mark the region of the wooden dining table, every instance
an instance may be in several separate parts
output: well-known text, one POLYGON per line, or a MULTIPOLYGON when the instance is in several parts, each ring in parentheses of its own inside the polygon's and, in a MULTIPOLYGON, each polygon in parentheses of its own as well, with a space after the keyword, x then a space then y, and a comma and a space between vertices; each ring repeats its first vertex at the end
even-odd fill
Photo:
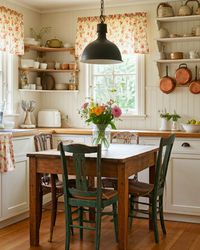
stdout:
MULTIPOLYGON (((152 183, 155 175, 155 165, 158 148, 157 146, 126 144, 111 144, 107 151, 102 151, 102 176, 109 177, 116 177, 118 180, 118 214, 119 236, 118 248, 121 250, 126 250, 128 246, 128 178, 132 175, 137 173, 149 167, 149 182, 152 183)), ((56 150, 51 150, 28 153, 29 160, 30 190, 30 246, 39 246, 39 193, 40 177, 41 173, 62 174, 60 152, 56 150)), ((94 176, 95 174, 96 154, 88 155, 86 160, 87 166, 88 176, 94 176)), ((68 169, 70 175, 74 173, 72 168, 68 169)))

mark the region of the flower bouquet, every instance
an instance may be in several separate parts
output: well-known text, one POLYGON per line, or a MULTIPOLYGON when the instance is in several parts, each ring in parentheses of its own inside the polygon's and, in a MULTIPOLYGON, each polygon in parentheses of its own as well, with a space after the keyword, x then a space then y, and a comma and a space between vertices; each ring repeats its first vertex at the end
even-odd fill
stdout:
POLYGON ((109 147, 110 143, 110 134, 107 130, 109 124, 110 125, 112 129, 116 129, 114 122, 115 119, 120 117, 122 113, 121 109, 115 104, 113 100, 109 100, 107 103, 103 104, 95 103, 91 98, 90 102, 87 102, 83 104, 79 112, 80 113, 82 118, 85 119, 85 120, 87 124, 91 124, 91 123, 95 125, 95 129, 93 131, 93 145, 101 144, 103 149, 107 149, 109 147))

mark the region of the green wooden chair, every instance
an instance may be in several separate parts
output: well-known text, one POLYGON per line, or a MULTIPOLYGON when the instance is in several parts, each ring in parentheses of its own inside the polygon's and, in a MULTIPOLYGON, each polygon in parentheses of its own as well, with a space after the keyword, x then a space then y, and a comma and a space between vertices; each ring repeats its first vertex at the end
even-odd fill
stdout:
POLYGON ((63 174, 64 201, 65 205, 66 233, 65 250, 68 250, 70 246, 70 228, 79 228, 80 232, 80 239, 83 239, 83 229, 94 230, 96 231, 96 238, 95 240, 96 244, 95 249, 98 250, 100 243, 100 239, 101 217, 104 215, 112 215, 114 223, 116 241, 118 238, 117 209, 117 205, 118 197, 116 190, 102 189, 101 174, 101 145, 95 146, 89 146, 81 144, 77 144, 65 145, 61 142, 59 145, 59 149, 60 149, 63 174), (85 160, 85 154, 92 154, 96 153, 96 177, 97 175, 96 187, 90 187, 88 183, 88 178, 86 175, 87 161, 89 164, 89 159, 85 160), (75 172, 76 178, 76 184, 74 188, 71 188, 68 184, 68 168, 73 167, 75 172), (84 219, 83 213, 87 211, 88 212, 90 208, 94 209, 95 215, 95 226, 86 224, 89 223, 94 223, 94 221, 84 219), (72 207, 79 207, 78 217, 72 219, 72 207), (112 205, 113 209, 111 212, 104 212, 103 208, 112 205), (66 157, 65 152, 72 153, 72 156, 66 157), (71 165, 70 157, 74 158, 73 159, 73 164, 71 165), (77 222, 75 225, 75 221, 77 222))
MULTIPOLYGON (((111 138, 111 143, 124 144, 139 144, 139 136, 136 134, 132 132, 126 131, 122 131, 120 132, 116 132, 112 133, 111 138)), ((117 178, 106 177, 102 177, 102 186, 105 188, 114 188, 116 191, 118 188, 118 182, 117 178)), ((138 175, 136 174, 132 177, 129 178, 135 180, 139 179, 138 178, 138 175)))
POLYGON ((160 217, 160 221, 163 233, 166 234, 166 230, 164 222, 163 209, 163 196, 164 188, 169 161, 173 144, 175 139, 175 135, 171 135, 170 137, 166 138, 161 138, 159 147, 159 151, 157 156, 156 167, 156 172, 154 182, 154 184, 143 183, 138 181, 132 181, 134 180, 129 181, 130 206, 130 211, 129 215, 131 219, 131 225, 132 223, 132 218, 137 217, 138 213, 148 214, 152 222, 154 232, 155 242, 159 244, 159 239, 157 221, 157 214, 159 213, 160 217), (148 205, 149 210, 135 209, 135 203, 144 205, 148 205), (149 203, 137 201, 139 197, 149 197, 149 203))

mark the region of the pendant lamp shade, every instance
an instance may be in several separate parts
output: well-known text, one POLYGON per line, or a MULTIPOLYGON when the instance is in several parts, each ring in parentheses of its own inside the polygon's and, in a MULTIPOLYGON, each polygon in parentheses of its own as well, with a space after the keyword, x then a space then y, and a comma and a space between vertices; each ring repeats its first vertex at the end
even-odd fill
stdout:
POLYGON ((101 15, 100 17, 101 23, 97 24, 97 28, 98 38, 94 41, 88 44, 85 48, 81 57, 81 62, 91 64, 114 64, 121 63, 122 61, 121 53, 116 45, 108 40, 107 40, 106 36, 107 30, 107 24, 104 23, 105 18, 103 15, 103 7, 104 2, 101 0, 101 15))

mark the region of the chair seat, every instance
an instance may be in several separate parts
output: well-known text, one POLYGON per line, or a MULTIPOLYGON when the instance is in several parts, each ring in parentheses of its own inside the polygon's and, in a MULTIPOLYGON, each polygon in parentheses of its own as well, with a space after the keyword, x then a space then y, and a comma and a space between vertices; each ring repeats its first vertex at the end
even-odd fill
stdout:
MULTIPOLYGON (((51 182, 47 183, 42 182, 42 184, 43 194, 46 194, 50 192, 51 190, 51 186, 52 188, 51 182)), ((56 193, 59 194, 63 194, 63 182, 59 180, 57 181, 56 182, 56 193)), ((76 184, 76 180, 74 179, 69 179, 68 181, 68 185, 71 187, 75 187, 76 184)))
POLYGON ((153 190, 154 186, 153 184, 150 184, 142 182, 131 180, 129 182, 129 194, 133 195, 134 196, 149 196, 153 190))
MULTIPOLYGON (((102 189, 102 199, 104 200, 108 200, 114 198, 116 195, 117 197, 118 192, 116 190, 106 189, 102 189)), ((95 195, 94 197, 90 196, 81 196, 77 195, 73 197, 76 198, 84 200, 96 200, 97 197, 95 195)), ((96 189, 95 188, 91 188, 90 191, 94 191, 95 193, 96 189)))

